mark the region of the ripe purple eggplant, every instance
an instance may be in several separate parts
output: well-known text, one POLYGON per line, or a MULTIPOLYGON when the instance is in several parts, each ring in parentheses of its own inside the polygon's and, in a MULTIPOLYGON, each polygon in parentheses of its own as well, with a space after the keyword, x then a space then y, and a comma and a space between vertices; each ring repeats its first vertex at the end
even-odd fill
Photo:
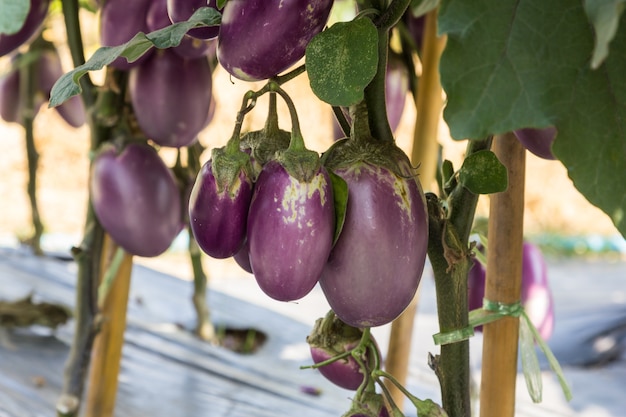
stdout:
POLYGON ((90 188, 94 210, 100 222, 116 243, 130 253, 138 256, 153 257, 163 253, 171 244, 183 227, 181 201, 180 194, 173 175, 161 159, 154 148, 144 143, 130 143, 119 154, 113 146, 104 149, 98 153, 93 163, 90 181, 90 188))
POLYGON ((18 69, 12 69, 12 70, 0 78, 0 117, 7 122, 21 122, 21 111, 20 88, 20 75, 18 69))
POLYGON ((146 136, 161 146, 180 147, 189 145, 196 139, 198 134, 206 125, 210 109, 212 90, 212 80, 210 67, 207 59, 184 59, 169 49, 158 50, 146 61, 130 71, 129 88, 131 99, 139 126, 146 136))
POLYGON ((265 80, 275 76, 289 68, 304 56, 306 47, 312 37, 321 31, 326 25, 334 0, 247 0, 245 1, 228 1, 224 7, 218 39, 218 49, 217 54, 220 64, 234 77, 247 81, 265 80))
POLYGON ((246 229, 248 213, 252 196, 253 185, 250 174, 243 168, 234 173, 235 178, 223 183, 217 180, 217 176, 212 167, 212 160, 209 160, 201 169, 192 190, 189 202, 189 212, 190 226, 196 240, 203 251, 212 257, 220 259, 227 258, 235 255, 242 249, 246 236, 246 229))
POLYGON ((517 138, 527 150, 541 158, 549 160, 555 160, 556 158, 552 152, 551 148, 554 141, 556 139, 557 131, 555 127, 549 127, 545 128, 525 128, 514 131, 514 133, 517 138))
POLYGON ((30 0, 30 8, 23 25, 19 31, 13 34, 0 34, 0 57, 10 53, 15 50, 20 46, 30 40, 34 35, 38 33, 41 28, 48 11, 49 5, 49 0, 30 0))
MULTIPOLYGON (((211 46, 210 42, 188 36, 184 36, 177 47, 171 49, 184 58, 192 59, 205 57, 209 54, 211 46)), ((149 8, 146 17, 147 28, 150 32, 158 30, 173 24, 168 15, 167 4, 169 0, 153 0, 149 8)))
MULTIPOLYGON (((149 8, 153 0, 107 0, 102 7, 100 15, 100 41, 102 46, 118 46, 130 40, 139 32, 148 32, 146 17, 149 8)), ((128 70, 146 61, 153 51, 149 51, 140 58, 132 63, 130 63, 123 57, 119 57, 108 65, 121 70, 128 70)))
MULTIPOLYGON (((202 7, 211 7, 217 10, 217 0, 167 0, 167 11, 169 18, 172 23, 175 23, 188 20, 193 14, 197 10, 202 7)), ((194 38, 205 40, 213 39, 217 37, 219 32, 219 26, 215 26, 211 27, 195 28, 187 32, 188 35, 194 38)))
POLYGON ((252 268, 250 263, 249 252, 249 247, 247 243, 247 238, 242 247, 233 257, 237 264, 244 270, 249 273, 253 274, 252 268))
POLYGON ((393 144, 367 143, 368 147, 381 147, 370 154, 388 158, 386 164, 362 157, 363 147, 359 140, 350 139, 336 144, 329 152, 325 164, 346 181, 349 190, 346 215, 342 231, 330 255, 319 282, 329 304, 342 321, 356 327, 371 327, 383 325, 392 321, 409 305, 419 285, 426 258, 428 231, 426 205, 424 194, 406 155, 393 144), (358 151, 354 155, 345 151, 358 151))
MULTIPOLYGON (((544 340, 548 340, 553 332, 554 322, 554 308, 552 294, 549 287, 546 264, 540 249, 528 241, 523 243, 523 256, 521 301, 531 321, 535 326, 544 340)), ((468 303, 470 311, 482 307, 485 290, 486 269, 476 259, 468 275, 468 290, 469 298, 468 303)), ((481 331, 482 325, 475 329, 481 331)))
POLYGON ((282 301, 292 301, 302 298, 310 292, 317 282, 332 246, 335 223, 334 205, 332 187, 329 175, 325 168, 318 166, 310 177, 301 180, 291 175, 279 161, 273 159, 264 166, 257 180, 248 217, 248 242, 251 266, 255 277, 261 289, 272 298, 282 301))

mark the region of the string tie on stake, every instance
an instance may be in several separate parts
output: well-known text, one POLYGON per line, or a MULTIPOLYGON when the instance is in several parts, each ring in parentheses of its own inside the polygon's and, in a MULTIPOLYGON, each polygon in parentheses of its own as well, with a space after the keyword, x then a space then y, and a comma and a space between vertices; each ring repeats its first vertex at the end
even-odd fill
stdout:
POLYGON ((482 308, 470 311, 469 316, 469 326, 462 328, 436 334, 432 337, 436 345, 442 345, 459 342, 468 339, 474 335, 474 328, 497 320, 503 317, 515 317, 520 319, 520 327, 519 331, 521 360, 527 388, 533 402, 538 403, 542 401, 542 387, 541 372, 535 348, 535 343, 539 346, 546 358, 552 370, 556 374, 567 401, 570 401, 572 397, 571 390, 565 378, 561 367, 551 350, 529 318, 520 301, 509 304, 492 301, 484 298, 482 308))

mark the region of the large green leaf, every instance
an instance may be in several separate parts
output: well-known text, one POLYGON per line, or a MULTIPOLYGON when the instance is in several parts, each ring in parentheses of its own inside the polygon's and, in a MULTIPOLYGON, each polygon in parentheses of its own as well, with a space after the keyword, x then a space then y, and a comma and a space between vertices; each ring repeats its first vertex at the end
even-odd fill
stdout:
POLYGON ((611 45, 610 53, 598 69, 592 69, 590 63, 594 48, 594 28, 590 25, 581 0, 477 0, 473 1, 449 0, 441 2, 440 31, 448 34, 448 42, 440 64, 441 78, 448 100, 443 114, 455 139, 476 139, 525 127, 556 126, 559 132, 552 150, 566 167, 576 187, 590 201, 609 215, 622 235, 626 236, 626 183, 623 179, 626 172, 626 53, 626 27, 623 16, 611 45))
POLYGON ((30 0, 0 0, 0 34, 13 34, 19 31, 23 26, 30 7, 30 0))
POLYGON ((121 56, 126 57, 129 62, 134 62, 154 46, 161 49, 178 46, 186 32, 190 29, 198 26, 213 26, 219 24, 221 19, 221 14, 212 8, 204 7, 199 9, 185 22, 176 23, 162 29, 146 34, 140 32, 129 41, 119 46, 111 47, 102 47, 95 51, 88 61, 60 77, 52 88, 50 100, 50 107, 58 106, 71 97, 80 93, 81 89, 79 82, 81 77, 90 71, 99 70, 121 56))
POLYGON ((334 106, 351 106, 362 100, 364 95, 363 91, 376 74, 378 59, 378 31, 369 18, 360 18, 352 21, 336 23, 328 29, 316 35, 309 43, 306 49, 306 66, 312 90, 320 99, 334 106))

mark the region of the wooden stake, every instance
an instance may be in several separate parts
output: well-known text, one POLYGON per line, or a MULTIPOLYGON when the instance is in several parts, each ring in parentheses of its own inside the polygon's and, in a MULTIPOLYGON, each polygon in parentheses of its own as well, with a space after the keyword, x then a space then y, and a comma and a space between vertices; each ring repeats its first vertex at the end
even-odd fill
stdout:
MULTIPOLYGON (((494 151, 500 160, 508 168, 509 184, 507 191, 491 195, 488 238, 486 284, 485 297, 491 301, 509 304, 519 301, 521 292, 523 229, 525 167, 525 150, 512 133, 494 138, 494 151)), ((515 413, 515 394, 517 370, 518 340, 519 322, 518 318, 506 317, 484 326, 483 331, 484 337, 480 405, 480 417, 512 417, 515 413)))
MULTIPOLYGON (((132 265, 132 255, 126 253, 100 312, 101 322, 100 330, 94 342, 88 385, 87 399, 85 405, 85 417, 113 417, 115 405, 122 352, 124 341, 124 333, 126 326, 126 317, 129 294, 132 265)), ((104 275, 118 247, 107 234, 103 250, 101 276, 104 275)))
MULTIPOLYGON (((437 162, 438 144, 437 140, 441 109, 443 102, 438 67, 441 54, 445 45, 445 37, 437 37, 437 9, 426 15, 424 33, 423 68, 419 83, 418 96, 416 100, 417 115, 414 131, 414 137, 411 160, 414 165, 420 164, 420 182, 426 190, 434 184, 437 162)), ((409 365, 411 342, 419 295, 419 289, 411 303, 399 318, 392 323, 389 345, 385 366, 386 371, 393 375, 400 384, 406 385, 409 365)), ((387 387, 391 393, 395 403, 402 409, 404 402, 404 396, 397 386, 386 381, 387 387)))

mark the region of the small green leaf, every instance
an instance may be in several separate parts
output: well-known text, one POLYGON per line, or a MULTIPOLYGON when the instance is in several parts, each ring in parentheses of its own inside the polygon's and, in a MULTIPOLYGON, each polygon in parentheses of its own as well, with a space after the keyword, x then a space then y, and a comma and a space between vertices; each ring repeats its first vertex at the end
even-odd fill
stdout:
POLYGON ((129 62, 134 62, 153 47, 163 49, 178 46, 188 30, 195 27, 214 26, 220 24, 221 16, 214 8, 204 7, 199 9, 185 22, 176 23, 162 29, 146 34, 140 32, 129 41, 119 46, 111 47, 102 47, 97 50, 88 61, 60 77, 52 88, 49 107, 56 107, 71 97, 80 93, 81 89, 79 84, 80 78, 88 72, 99 70, 121 56, 127 58, 129 62))
POLYGON ((413 16, 418 17, 424 15, 439 5, 439 0, 411 0, 410 6, 411 12, 413 16))
POLYGON ((333 241, 333 245, 336 243, 340 235, 344 224, 348 200, 348 186, 345 180, 330 170, 328 170, 333 189, 333 193, 335 214, 335 232, 333 241))
POLYGON ((472 154, 465 159, 462 166, 459 171, 459 182, 473 193, 478 194, 487 194, 501 192, 507 189, 508 183, 507 171, 505 166, 499 161, 493 152, 485 150, 472 154))
POLYGON ((225 5, 226 4, 228 0, 217 0, 216 4, 218 9, 221 10, 222 10, 225 5))
POLYGON ((349 22, 338 22, 326 30, 318 34, 311 40, 306 49, 306 66, 313 92, 322 100, 334 106, 348 106, 356 104, 363 99, 365 88, 375 76, 377 70, 378 56, 377 44, 378 40, 378 33, 374 24, 367 18, 359 18, 349 22))
POLYGON ((592 68, 597 69, 607 57, 609 53, 609 45, 615 36, 619 23, 620 18, 626 6, 626 0, 585 0, 584 5, 585 11, 595 30, 595 43, 591 63, 592 68))
POLYGON ((20 30, 23 26, 30 8, 30 0, 0 0, 0 10, 3 10, 0 14, 0 34, 5 34, 9 35, 14 34, 20 30))

